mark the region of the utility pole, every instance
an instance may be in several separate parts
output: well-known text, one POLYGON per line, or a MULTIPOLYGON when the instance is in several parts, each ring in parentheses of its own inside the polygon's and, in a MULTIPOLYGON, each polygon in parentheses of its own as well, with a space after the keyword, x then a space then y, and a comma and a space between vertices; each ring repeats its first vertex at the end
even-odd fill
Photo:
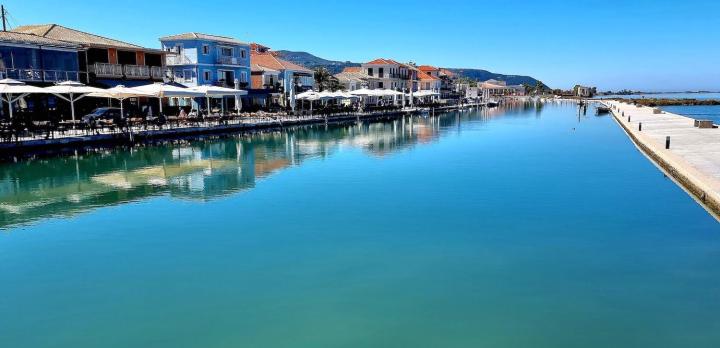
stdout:
POLYGON ((0 11, 2 19, 3 32, 7 31, 6 26, 6 12, 4 6, 5 5, 0 5, 0 11))

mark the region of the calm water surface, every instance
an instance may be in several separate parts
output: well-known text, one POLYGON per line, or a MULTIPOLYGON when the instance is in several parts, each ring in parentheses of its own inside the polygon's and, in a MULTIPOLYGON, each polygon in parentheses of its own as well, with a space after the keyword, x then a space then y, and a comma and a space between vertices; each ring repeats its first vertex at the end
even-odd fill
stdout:
POLYGON ((709 120, 713 120, 715 124, 720 124, 720 105, 695 105, 693 106, 665 106, 661 108, 664 110, 673 113, 697 119, 709 120))
POLYGON ((580 116, 572 104, 509 108, 348 126, 298 128, 284 132, 187 142, 21 162, 0 167, 0 347, 673 347, 720 347, 720 224, 638 152, 610 117, 580 116))
POLYGON ((623 95, 618 95, 598 96, 599 99, 612 99, 616 98, 635 99, 641 99, 645 98, 650 99, 654 98, 669 99, 695 99, 702 100, 713 99, 720 100, 720 92, 710 92, 706 93, 663 93, 645 94, 623 95))

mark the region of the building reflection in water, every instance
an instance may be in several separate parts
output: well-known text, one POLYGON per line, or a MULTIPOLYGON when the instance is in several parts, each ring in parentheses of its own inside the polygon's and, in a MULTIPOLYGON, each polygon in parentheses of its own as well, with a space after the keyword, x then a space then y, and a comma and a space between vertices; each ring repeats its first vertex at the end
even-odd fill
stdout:
POLYGON ((487 121, 497 117, 528 115, 527 111, 535 108, 534 104, 523 103, 499 108, 440 114, 430 117, 407 117, 385 122, 362 122, 350 125, 318 125, 292 128, 282 131, 167 142, 161 144, 137 146, 129 149, 98 149, 75 155, 33 159, 0 165, 0 230, 46 218, 69 216, 97 208, 166 195, 178 199, 206 201, 251 189, 264 177, 288 167, 299 165, 309 159, 326 157, 343 147, 360 148, 374 156, 382 157, 418 144, 434 142, 446 132, 454 132, 461 123, 469 121, 487 121))

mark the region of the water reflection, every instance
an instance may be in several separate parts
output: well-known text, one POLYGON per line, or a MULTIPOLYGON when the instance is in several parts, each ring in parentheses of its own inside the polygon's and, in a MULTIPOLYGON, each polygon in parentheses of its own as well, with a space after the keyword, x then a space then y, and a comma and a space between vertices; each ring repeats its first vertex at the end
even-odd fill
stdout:
POLYGON ((328 156, 342 147, 362 148, 371 156, 384 156, 418 144, 434 142, 445 133, 458 131, 463 122, 486 122, 497 117, 527 116, 533 114, 526 111, 541 108, 535 103, 517 103, 498 108, 401 118, 392 121, 368 123, 364 122, 347 125, 324 125, 299 127, 281 131, 169 142, 164 144, 139 146, 129 149, 99 149, 80 154, 27 160, 16 163, 0 165, 0 230, 51 217, 72 216, 92 209, 165 195, 180 199, 205 201, 253 188, 258 180, 290 166, 300 165, 308 159, 328 156))

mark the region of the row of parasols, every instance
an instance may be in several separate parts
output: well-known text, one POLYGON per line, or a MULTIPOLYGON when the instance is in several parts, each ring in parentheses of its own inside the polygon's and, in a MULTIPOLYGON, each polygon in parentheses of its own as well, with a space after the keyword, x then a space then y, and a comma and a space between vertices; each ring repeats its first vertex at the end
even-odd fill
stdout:
MULTIPOLYGON (((203 97, 207 98, 208 114, 210 110, 210 98, 219 98, 229 96, 239 97, 247 94, 247 91, 215 86, 201 86, 186 88, 171 84, 163 83, 155 83, 131 88, 120 85, 107 89, 88 86, 78 82, 70 81, 60 83, 53 86, 43 88, 29 85, 13 79, 1 79, 0 84, 0 100, 7 103, 11 106, 20 99, 32 94, 52 94, 70 103, 72 119, 75 123, 75 102, 85 97, 109 98, 119 100, 121 108, 121 114, 123 114, 123 101, 128 98, 147 97, 159 99, 159 108, 162 113, 162 98, 190 98, 203 97)), ((9 113, 11 120, 13 116, 13 107, 9 107, 9 113)), ((235 105, 239 109, 239 102, 235 105)))
POLYGON ((331 92, 329 91, 319 92, 309 91, 301 93, 296 96, 296 99, 313 101, 320 100, 343 99, 359 99, 362 97, 399 97, 397 96, 422 97, 436 96, 440 94, 434 91, 424 90, 414 92, 410 94, 388 89, 371 89, 364 88, 348 92, 340 91, 331 92))

